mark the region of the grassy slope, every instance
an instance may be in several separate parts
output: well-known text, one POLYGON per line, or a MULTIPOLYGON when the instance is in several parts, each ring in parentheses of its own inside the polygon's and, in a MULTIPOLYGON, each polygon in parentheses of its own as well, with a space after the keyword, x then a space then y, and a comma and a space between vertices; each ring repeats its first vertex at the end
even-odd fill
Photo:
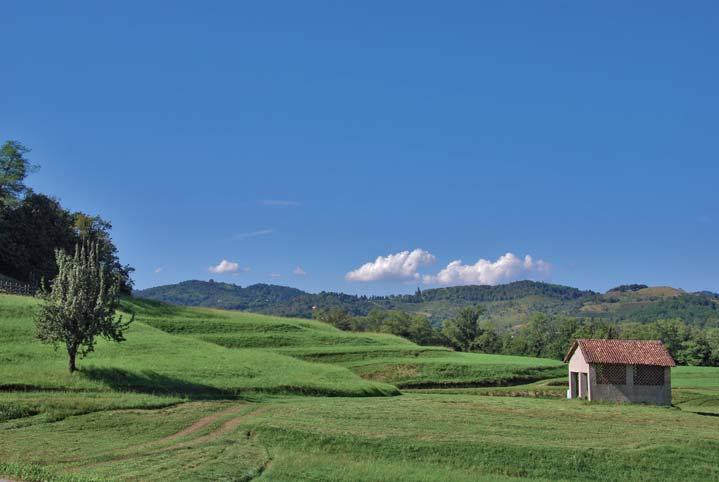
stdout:
POLYGON ((680 367, 673 371, 675 398, 683 409, 588 403, 563 400, 562 380, 537 382, 526 387, 461 388, 462 380, 500 383, 527 370, 546 370, 544 377, 561 371, 552 360, 460 354, 418 346, 392 336, 347 334, 318 322, 134 302, 139 317, 123 345, 103 344, 80 365, 86 370, 72 377, 65 375, 65 356, 32 340, 32 300, 0 295, 0 429, 0 474, 28 481, 151 480, 329 480, 578 480, 719 480, 719 417, 688 412, 719 413, 719 369, 680 367), (291 397, 263 398, 254 403, 237 399, 247 390, 277 393, 358 394, 392 393, 393 387, 360 379, 347 368, 366 377, 402 383, 450 380, 456 388, 411 393, 400 397, 344 398, 291 397), (512 398, 485 395, 521 395, 523 391, 550 398, 512 398), (282 333, 293 333, 292 342, 275 346, 282 333), (7 391, 24 384, 30 391, 7 391))
MULTIPOLYGON (((324 364, 305 362, 266 350, 234 350, 188 336, 173 336, 143 322, 144 313, 138 309, 138 318, 128 331, 126 342, 119 344, 100 341, 95 352, 80 362, 81 373, 73 377, 66 372, 66 355, 34 340, 32 318, 35 302, 27 298, 2 295, 0 299, 0 336, 4 342, 0 344, 0 359, 3 363, 0 387, 8 388, 105 391, 114 389, 195 398, 242 396, 247 392, 298 393, 325 395, 385 395, 398 393, 393 386, 363 380, 345 368, 324 364)), ((190 309, 184 316, 202 316, 190 309)))
POLYGON ((231 348, 266 350, 308 361, 345 367, 367 379, 389 383, 400 387, 462 385, 492 385, 517 383, 560 375, 564 370, 560 362, 526 357, 457 353, 441 347, 421 347, 402 338, 388 334, 344 332, 324 323, 316 321, 203 308, 185 308, 144 300, 135 300, 126 304, 126 308, 134 310, 142 322, 171 334, 189 337, 231 348))

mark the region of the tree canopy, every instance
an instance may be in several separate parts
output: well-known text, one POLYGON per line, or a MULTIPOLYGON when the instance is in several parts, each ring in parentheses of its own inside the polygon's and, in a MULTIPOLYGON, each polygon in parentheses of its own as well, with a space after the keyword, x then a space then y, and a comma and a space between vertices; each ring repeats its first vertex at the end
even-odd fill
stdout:
POLYGON ((4 143, 0 149, 0 207, 16 204, 20 198, 28 189, 24 182, 27 176, 37 168, 24 156, 31 151, 19 142, 10 140, 4 143))
POLYGON ((86 241, 81 244, 76 245, 74 255, 69 255, 61 250, 56 250, 56 259, 58 270, 50 291, 44 288, 40 295, 44 301, 36 317, 37 336, 41 341, 55 345, 64 344, 68 354, 68 368, 71 373, 77 369, 76 358, 78 354, 83 357, 94 350, 96 337, 101 336, 116 342, 124 341, 123 333, 134 317, 125 323, 122 316, 115 318, 115 312, 119 306, 120 279, 106 271, 100 256, 100 243, 86 241))
POLYGON ((25 157, 29 150, 17 141, 7 141, 0 149, 0 273, 37 287, 41 280, 52 281, 56 275, 55 250, 71 252, 76 244, 87 240, 97 244, 98 253, 105 270, 111 275, 119 278, 121 292, 131 293, 133 268, 120 262, 117 248, 113 242, 110 233, 112 226, 109 222, 99 217, 80 212, 70 212, 56 199, 33 191, 25 185, 26 176, 38 168, 25 157))

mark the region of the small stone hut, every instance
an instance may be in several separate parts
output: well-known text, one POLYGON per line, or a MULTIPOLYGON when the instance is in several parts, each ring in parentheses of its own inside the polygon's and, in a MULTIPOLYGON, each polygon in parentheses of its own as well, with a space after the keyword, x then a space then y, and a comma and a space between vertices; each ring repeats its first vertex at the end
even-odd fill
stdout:
POLYGON ((575 398, 621 402, 633 402, 666 405, 671 405, 671 368, 677 364, 661 341, 631 340, 577 339, 573 344, 564 359, 569 369, 569 383, 568 398, 575 398))

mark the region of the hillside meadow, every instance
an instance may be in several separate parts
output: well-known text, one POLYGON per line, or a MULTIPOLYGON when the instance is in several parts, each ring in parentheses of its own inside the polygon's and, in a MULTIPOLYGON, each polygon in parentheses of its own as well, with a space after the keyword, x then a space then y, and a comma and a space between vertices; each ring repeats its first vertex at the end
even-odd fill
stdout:
POLYGON ((125 300, 122 309, 138 314, 123 344, 99 343, 95 352, 79 362, 80 372, 68 375, 64 353, 34 341, 32 317, 38 303, 29 297, 0 296, 0 478, 29 481, 168 480, 368 480, 719 480, 719 368, 679 367, 673 370, 675 408, 566 401, 565 367, 554 360, 450 352, 444 348, 422 347, 391 335, 343 332, 321 322, 199 308, 185 308, 140 300, 125 300))

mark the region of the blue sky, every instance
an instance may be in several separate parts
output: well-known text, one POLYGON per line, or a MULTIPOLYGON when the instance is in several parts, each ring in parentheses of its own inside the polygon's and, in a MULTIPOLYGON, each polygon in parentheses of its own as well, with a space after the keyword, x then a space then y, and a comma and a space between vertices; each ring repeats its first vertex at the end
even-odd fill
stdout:
POLYGON ((9 2, 4 2, 0 25, 3 72, 0 76, 0 139, 18 139, 33 149, 31 159, 43 167, 29 181, 36 190, 58 196, 68 208, 99 214, 112 221, 123 261, 135 265, 138 288, 190 279, 216 279, 242 284, 272 282, 307 289, 379 294, 484 280, 497 282, 526 277, 600 290, 630 281, 719 291, 719 216, 717 212, 719 79, 719 8, 715 2, 493 2, 209 2, 9 2), (233 272, 209 273, 223 260, 233 272), (380 256, 379 263, 347 276, 380 256), (507 252, 517 257, 496 263, 507 252))

